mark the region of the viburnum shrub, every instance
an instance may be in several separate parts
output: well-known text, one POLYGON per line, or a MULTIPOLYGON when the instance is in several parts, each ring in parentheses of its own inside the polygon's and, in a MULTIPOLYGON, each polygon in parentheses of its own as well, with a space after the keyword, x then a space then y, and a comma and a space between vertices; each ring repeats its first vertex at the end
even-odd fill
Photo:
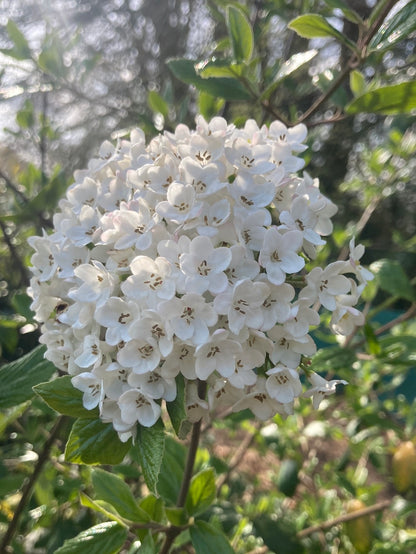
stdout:
POLYGON ((350 242, 350 257, 319 268, 310 263, 333 229, 331 219, 337 207, 320 192, 318 180, 296 174, 305 164, 297 154, 305 150, 306 127, 301 124, 289 129, 278 121, 260 127, 250 119, 241 130, 217 116, 208 123, 198 115, 195 131, 179 124, 173 133, 165 132, 146 144, 142 129, 132 130, 130 140, 120 139, 115 146, 106 141, 85 170, 75 172, 75 181, 59 204, 52 233, 29 239, 33 248, 31 289, 32 307, 41 326, 41 342, 47 346, 46 357, 60 369, 72 376, 72 385, 83 392, 83 406, 90 411, 98 406, 102 422, 111 422, 123 442, 135 436, 137 425, 152 427, 161 415, 162 401, 171 402, 176 399, 179 379, 185 382, 185 403, 188 420, 194 423, 217 409, 250 410, 260 419, 293 413, 295 398, 311 395, 315 409, 325 396, 336 391, 337 380, 327 381, 309 369, 305 361, 317 351, 309 330, 320 323, 320 307, 332 312, 330 326, 334 333, 347 335, 364 322, 362 313, 355 308, 370 273, 359 265, 364 247, 350 242), (302 370, 312 385, 305 393, 299 376, 302 370))

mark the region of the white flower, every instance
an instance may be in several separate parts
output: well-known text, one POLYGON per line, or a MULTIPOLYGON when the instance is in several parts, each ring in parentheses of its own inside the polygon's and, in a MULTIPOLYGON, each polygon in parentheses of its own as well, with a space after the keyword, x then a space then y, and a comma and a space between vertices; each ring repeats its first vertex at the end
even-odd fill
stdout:
POLYGON ((273 340, 273 349, 270 355, 271 360, 276 364, 282 364, 291 368, 295 368, 299 365, 302 355, 307 356, 312 356, 316 350, 316 345, 309 335, 293 337, 284 326, 276 326, 268 332, 268 336, 273 340))
POLYGON ((139 255, 131 263, 130 267, 133 274, 121 285, 121 289, 126 296, 133 299, 144 300, 146 299, 150 308, 160 300, 166 300, 172 298, 175 293, 175 282, 170 278, 171 270, 171 265, 165 258, 159 257, 153 260, 147 256, 139 255))
POLYGON ((102 387, 102 380, 92 373, 88 372, 84 372, 75 376, 71 380, 72 385, 83 392, 83 405, 87 410, 91 410, 98 406, 104 396, 104 391, 102 387))
POLYGON ((351 287, 351 283, 345 276, 340 273, 346 270, 346 262, 340 261, 329 264, 325 269, 318 267, 313 268, 311 272, 306 277, 307 286, 301 292, 299 296, 300 300, 306 300, 311 304, 318 300, 327 309, 333 311, 336 307, 336 296, 347 293, 351 287))
POLYGON ((221 293, 227 286, 227 278, 224 272, 228 267, 231 260, 231 253, 228 248, 224 247, 215 248, 209 238, 204 236, 197 236, 192 241, 189 248, 189 253, 183 253, 180 257, 180 267, 186 276, 185 283, 185 288, 188 292, 201 294, 208 290, 213 294, 221 293))
POLYGON ((131 425, 136 422, 145 427, 151 427, 159 419, 161 412, 160 406, 152 399, 146 396, 138 389, 132 389, 123 393, 118 400, 122 421, 127 424, 131 425))
POLYGON ((110 297, 101 307, 96 310, 95 314, 95 318, 98 323, 106 328, 105 339, 108 344, 114 346, 123 341, 127 341, 132 338, 129 334, 129 328, 131 324, 139 315, 139 306, 134 302, 130 301, 126 301, 118 297, 110 297))
POLYGON ((302 386, 297 371, 281 365, 279 365, 267 371, 267 375, 269 375, 266 382, 266 389, 270 397, 284 404, 293 402, 296 397, 299 397, 302 391, 302 386))
POLYGON ((232 290, 218 295, 214 300, 214 308, 220 314, 224 314, 228 315, 229 329, 236 335, 241 331, 244 325, 253 328, 260 328, 263 321, 262 309, 261 307, 266 298, 269 294, 270 290, 266 283, 258 282, 253 282, 249 279, 244 279, 237 282, 232 290))
POLYGON ((156 342, 150 335, 149 337, 132 340, 120 348, 117 355, 117 360, 119 364, 126 368, 131 368, 133 372, 141 374, 152 371, 158 367, 161 358, 160 351, 156 342))
POLYGON ((246 409, 250 409, 256 417, 262 420, 266 420, 278 413, 285 417, 294 411, 291 403, 283 404, 270 397, 266 389, 266 379, 260 376, 257 380, 256 384, 249 388, 245 396, 234 404, 233 408, 233 412, 235 412, 246 409))
POLYGON ((341 384, 345 385, 348 383, 344 380, 334 380, 328 381, 323 378, 314 372, 309 372, 308 377, 309 381, 312 383, 313 387, 302 394, 305 397, 311 397, 312 395, 312 400, 314 409, 318 409, 321 402, 326 396, 336 393, 336 385, 341 384))
POLYGON ((354 237, 349 243, 350 255, 349 259, 352 269, 357 276, 359 280, 359 282, 365 284, 369 281, 374 280, 374 275, 367 269, 362 266, 359 261, 364 254, 365 250, 364 246, 360 244, 356 246, 354 237))
POLYGON ((296 273, 304 267, 305 263, 304 259, 297 254, 302 246, 303 237, 301 232, 295 230, 287 232, 283 234, 273 227, 266 231, 262 248, 259 257, 259 262, 266 270, 269 281, 276 285, 281 285, 285 280, 285 276, 287 273, 291 274, 296 273))
POLYGON ((236 341, 228 338, 229 333, 223 329, 217 329, 206 343, 197 347, 195 353, 195 370, 196 374, 199 379, 206 380, 215 370, 224 377, 228 377, 234 372, 236 356, 239 355, 242 349, 240 344, 236 341))
POLYGON ((108 272, 101 262, 94 261, 90 264, 81 264, 74 269, 74 275, 82 282, 81 286, 74 288, 69 291, 68 296, 74 300, 82 302, 94 302, 98 308, 105 303, 111 295, 115 286, 118 282, 118 278, 112 274, 108 272))

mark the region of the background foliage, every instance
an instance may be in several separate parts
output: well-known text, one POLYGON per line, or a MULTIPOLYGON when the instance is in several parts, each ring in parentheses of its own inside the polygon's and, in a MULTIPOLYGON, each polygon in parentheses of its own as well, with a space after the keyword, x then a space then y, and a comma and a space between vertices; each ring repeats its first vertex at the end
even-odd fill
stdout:
POLYGON ((1 552, 65 553, 86 552, 159 552, 161 535, 172 525, 180 532, 173 543, 177 552, 214 552, 261 553, 341 552, 404 553, 416 551, 415 516, 416 454, 414 429, 416 421, 415 223, 415 48, 416 6, 414 2, 333 0, 263 1, 88 0, 47 2, 20 0, 0 5, 0 114, 2 131, 0 145, 0 408, 0 512, 1 552), (366 326, 341 344, 321 328, 314 334, 321 348, 312 361, 312 368, 329 378, 346 379, 350 383, 315 415, 307 401, 301 402, 296 416, 259 425, 246 414, 218 420, 205 427, 185 507, 175 507, 185 464, 186 445, 156 430, 151 433, 152 449, 123 449, 83 408, 80 396, 68 385, 66 377, 46 383, 56 372, 37 345, 38 331, 26 292, 30 254, 26 239, 52 227, 52 214, 75 169, 84 166, 101 141, 138 125, 150 136, 183 122, 191 125, 197 112, 208 118, 218 114, 239 125, 250 117, 263 124, 278 118, 290 125, 303 121, 309 128, 306 170, 321 180, 322 189, 339 207, 335 232, 317 261, 332 261, 354 235, 367 246, 366 260, 377 277, 365 293, 366 326), (353 512, 368 507, 359 518, 353 512), (99 461, 103 467, 84 465, 99 461))

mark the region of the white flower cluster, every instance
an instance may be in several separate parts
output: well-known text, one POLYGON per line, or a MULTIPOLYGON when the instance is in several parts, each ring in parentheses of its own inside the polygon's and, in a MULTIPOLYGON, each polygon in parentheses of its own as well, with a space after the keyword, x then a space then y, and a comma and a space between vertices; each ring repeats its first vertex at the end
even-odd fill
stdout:
MULTIPOLYGON (((42 323, 41 342, 47 345, 46 357, 62 370, 73 376, 72 385, 82 391, 86 409, 98 407, 103 421, 112 422, 122 441, 134 436, 136 425, 152 426, 161 415, 161 401, 173 401, 177 394, 177 376, 181 374, 186 381, 186 403, 189 419, 194 422, 219 405, 238 410, 249 408, 259 418, 291 414, 294 400, 303 393, 298 370, 303 356, 312 356, 317 348, 308 331, 319 323, 319 305, 332 311, 331 329, 346 335, 363 322, 363 315, 354 307, 370 274, 358 264, 364 247, 351 245, 351 258, 307 271, 304 263, 315 257, 317 247, 325 242, 321 237, 331 233, 335 205, 320 192, 318 182, 305 174, 301 179, 294 174, 304 163, 296 154, 303 151, 306 128, 302 124, 288 130, 280 121, 260 128, 250 119, 241 130, 218 117, 208 123, 199 115, 194 132, 184 125, 153 139, 146 147, 143 131, 134 129, 129 140, 120 140, 116 146, 105 142, 86 170, 79 171, 54 217, 54 233, 31 238, 33 274, 30 291, 37 320, 42 323), (208 393, 204 399, 198 396, 197 380, 208 382, 208 393)), ((327 381, 311 372, 307 373, 313 387, 307 392, 316 407, 324 396, 334 392, 338 381, 327 381)))

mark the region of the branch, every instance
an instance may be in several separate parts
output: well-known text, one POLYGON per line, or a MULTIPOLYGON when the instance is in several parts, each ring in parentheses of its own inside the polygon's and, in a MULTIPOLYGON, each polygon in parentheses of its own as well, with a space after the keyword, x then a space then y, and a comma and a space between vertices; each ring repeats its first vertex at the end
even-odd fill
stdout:
POLYGON ((385 500, 363 509, 348 513, 323 523, 309 527, 297 533, 297 537, 301 539, 319 531, 323 531, 331 528, 342 523, 349 521, 381 511, 389 507, 392 501, 390 498, 389 500, 385 500))
POLYGON ((61 430, 68 420, 68 417, 64 416, 60 416, 56 422, 49 435, 39 456, 33 472, 23 488, 21 498, 6 532, 0 545, 0 554, 8 554, 8 546, 13 538, 18 529, 19 520, 30 498, 34 486, 44 466, 47 461, 53 444, 57 438, 61 430))
MULTIPOLYGON (((202 419, 199 420, 199 421, 193 424, 191 438, 183 477, 180 490, 178 496, 176 507, 180 508, 184 507, 189 489, 200 438, 202 419)), ((166 532, 166 536, 165 541, 159 554, 168 554, 171 547, 175 539, 183 529, 183 527, 171 526, 166 532)), ((198 394, 201 399, 205 398, 207 385, 205 381, 198 381, 198 394)))

